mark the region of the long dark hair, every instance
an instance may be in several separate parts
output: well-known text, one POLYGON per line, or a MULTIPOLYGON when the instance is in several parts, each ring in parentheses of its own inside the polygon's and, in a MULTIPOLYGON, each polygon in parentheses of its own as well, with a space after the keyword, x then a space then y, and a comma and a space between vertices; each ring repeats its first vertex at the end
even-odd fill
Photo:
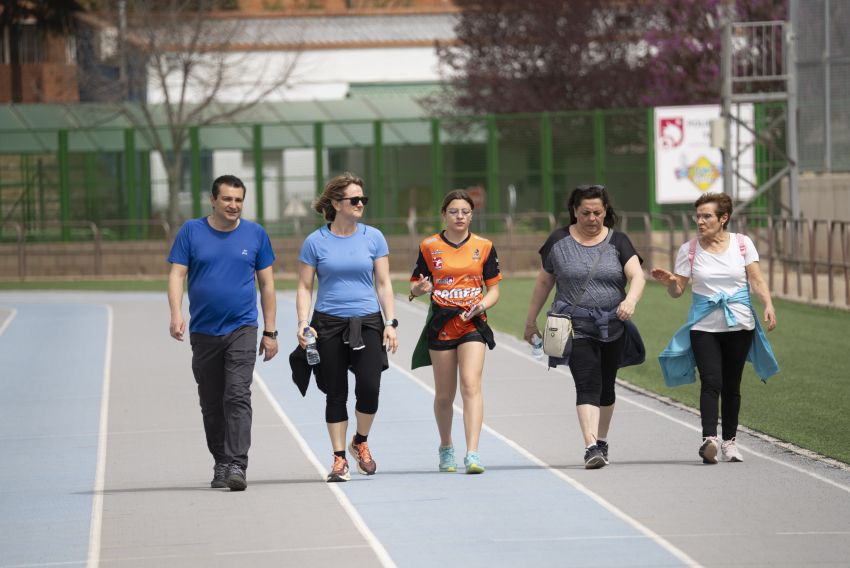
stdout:
POLYGON ((601 199, 602 203, 606 210, 606 214, 603 223, 606 227, 612 228, 619 223, 619 217, 615 212, 605 186, 601 185, 580 185, 573 190, 568 200, 567 206, 570 218, 570 224, 575 224, 577 220, 575 213, 575 209, 580 205, 582 201, 590 199, 601 199))

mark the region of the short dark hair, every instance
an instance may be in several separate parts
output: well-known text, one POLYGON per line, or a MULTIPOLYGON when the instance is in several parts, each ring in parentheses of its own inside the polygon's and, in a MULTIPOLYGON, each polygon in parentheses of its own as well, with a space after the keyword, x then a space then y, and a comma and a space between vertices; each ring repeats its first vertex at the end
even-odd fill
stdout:
POLYGON ((350 172, 345 172, 342 174, 334 177, 327 182, 322 193, 313 205, 313 209, 318 213, 322 214, 327 221, 334 222, 336 211, 333 206, 333 201, 339 201, 344 197, 345 189, 352 184, 358 185, 362 189, 364 189, 364 181, 356 175, 350 172))
POLYGON ((466 190, 460 189, 455 189, 446 194, 441 205, 441 213, 445 213, 449 204, 453 201, 458 199, 465 200, 470 205, 470 209, 474 210, 475 206, 472 198, 466 190))
POLYGON ((611 228, 615 226, 619 221, 619 217, 615 212, 605 185, 593 184, 595 185, 578 185, 572 192, 568 200, 567 206, 570 218, 570 224, 575 224, 577 220, 575 213, 575 209, 580 205, 582 201, 590 199, 601 199, 602 203, 606 210, 605 218, 603 222, 604 226, 611 228))
POLYGON ((702 194, 694 203, 694 207, 695 209, 702 205, 709 203, 715 203, 716 207, 716 213, 719 220, 724 214, 728 214, 727 220, 723 225, 723 230, 727 229, 733 209, 733 203, 731 198, 726 194, 722 192, 712 192, 702 194))
POLYGON ((217 198, 219 194, 220 188, 222 185, 226 185, 230 187, 243 189, 243 199, 246 193, 246 188, 241 179, 233 175, 222 175, 215 179, 212 185, 211 191, 213 198, 217 198))

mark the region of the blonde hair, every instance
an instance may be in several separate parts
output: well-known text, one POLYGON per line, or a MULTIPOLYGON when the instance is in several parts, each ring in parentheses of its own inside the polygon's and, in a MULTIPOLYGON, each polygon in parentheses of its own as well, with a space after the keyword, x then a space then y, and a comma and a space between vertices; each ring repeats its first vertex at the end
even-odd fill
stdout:
POLYGON ((345 172, 342 174, 334 177, 327 182, 322 193, 313 204, 313 209, 318 213, 323 215, 325 219, 330 222, 334 221, 336 215, 336 211, 333 206, 333 201, 337 201, 344 198, 345 189, 352 184, 358 185, 362 190, 365 184, 361 178, 350 172, 345 172))

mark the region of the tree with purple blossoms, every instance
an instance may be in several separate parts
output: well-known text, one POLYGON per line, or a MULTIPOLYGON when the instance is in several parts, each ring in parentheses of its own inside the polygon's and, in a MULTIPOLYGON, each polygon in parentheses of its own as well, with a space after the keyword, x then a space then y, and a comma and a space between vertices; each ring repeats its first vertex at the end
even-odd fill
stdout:
POLYGON ((721 46, 723 21, 737 22, 783 20, 787 18, 787 0, 665 0, 653 6, 657 13, 653 19, 656 23, 646 32, 645 37, 649 50, 645 68, 647 85, 640 101, 641 105, 652 106, 719 103, 721 86, 721 46))
POLYGON ((454 0, 462 10, 456 27, 457 43, 437 46, 448 89, 429 102, 432 110, 443 113, 502 113, 706 103, 720 101, 720 48, 722 24, 727 16, 733 21, 781 20, 787 18, 787 0, 660 0, 656 1, 544 0, 522 3, 511 0, 454 0))

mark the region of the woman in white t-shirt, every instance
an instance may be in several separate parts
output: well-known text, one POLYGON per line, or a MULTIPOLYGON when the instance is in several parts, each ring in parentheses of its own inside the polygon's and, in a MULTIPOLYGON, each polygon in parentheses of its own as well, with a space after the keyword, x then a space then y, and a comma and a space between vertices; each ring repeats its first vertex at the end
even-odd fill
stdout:
POLYGON ((680 298, 691 278, 694 301, 688 323, 690 344, 701 381, 700 406, 703 439, 698 452, 704 463, 717 463, 718 449, 726 461, 744 461, 735 443, 741 397, 740 386, 743 369, 757 331, 759 340, 764 338, 749 300, 750 288, 764 305, 764 320, 769 331, 776 327, 776 317, 769 290, 759 268, 759 256, 751 239, 745 235, 727 232, 727 228, 732 211, 732 200, 724 193, 705 193, 695 203, 699 237, 680 246, 675 265, 675 274, 660 268, 651 270, 652 277, 666 286, 670 297, 680 298), (719 446, 717 437, 718 405, 722 411, 722 440, 719 446), (702 318, 694 314, 706 314, 702 318))

